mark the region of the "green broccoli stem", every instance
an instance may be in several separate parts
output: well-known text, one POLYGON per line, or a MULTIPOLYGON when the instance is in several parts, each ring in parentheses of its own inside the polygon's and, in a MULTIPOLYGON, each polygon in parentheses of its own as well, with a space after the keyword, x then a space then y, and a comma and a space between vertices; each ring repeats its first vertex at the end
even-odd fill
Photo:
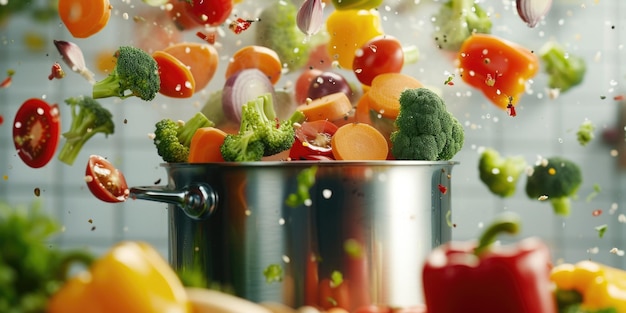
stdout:
POLYGON ((97 82, 93 85, 92 94, 92 98, 97 99, 101 98, 114 97, 121 97, 125 96, 120 92, 120 83, 119 78, 115 71, 103 79, 97 82))
POLYGON ((451 15, 455 18, 459 18, 459 19, 465 16, 469 13, 471 9, 474 4, 474 0, 451 0, 453 15, 451 15))
POLYGON ((193 136, 197 129, 204 127, 211 127, 215 124, 209 120, 205 115, 200 112, 198 112, 183 124, 184 125, 179 128, 177 134, 180 143, 184 146, 189 147, 193 136))
POLYGON ((569 197, 558 197, 554 198, 549 198, 551 204, 554 212, 555 214, 563 216, 567 216, 570 214, 571 202, 569 197))
POLYGON ((102 132, 106 133, 106 128, 98 128, 90 129, 88 125, 93 125, 93 122, 96 116, 91 116, 86 119, 82 120, 80 125, 63 134, 63 136, 66 140, 59 153, 58 158, 61 161, 69 165, 72 165, 86 142, 97 133, 102 132))
POLYGON ((306 116, 302 111, 296 110, 290 117, 287 121, 291 123, 292 125, 296 123, 301 123, 305 121, 306 120, 306 116))
POLYGON ((478 244, 474 251, 475 255, 479 256, 487 250, 496 239, 498 235, 503 234, 501 233, 515 234, 519 233, 521 222, 519 216, 515 214, 509 212, 501 215, 485 230, 479 239, 478 244))

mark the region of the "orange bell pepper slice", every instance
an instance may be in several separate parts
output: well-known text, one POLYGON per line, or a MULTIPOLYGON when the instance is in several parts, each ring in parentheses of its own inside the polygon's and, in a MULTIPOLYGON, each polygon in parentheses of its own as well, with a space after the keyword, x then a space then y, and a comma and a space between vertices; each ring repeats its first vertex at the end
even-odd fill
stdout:
POLYGON ((507 106, 515 105, 524 92, 527 81, 537 74, 539 67, 539 58, 529 50, 518 44, 505 40, 493 35, 475 33, 464 42, 458 54, 459 67, 463 81, 482 92, 493 104, 503 109, 507 109, 507 106))

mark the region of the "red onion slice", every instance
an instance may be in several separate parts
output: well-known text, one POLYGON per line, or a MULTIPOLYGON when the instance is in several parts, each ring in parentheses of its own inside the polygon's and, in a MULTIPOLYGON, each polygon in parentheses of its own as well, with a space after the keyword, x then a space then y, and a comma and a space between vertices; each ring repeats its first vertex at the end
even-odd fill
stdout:
POLYGON ((242 105, 264 94, 269 93, 275 98, 275 94, 274 87, 268 77, 261 71, 254 68, 242 70, 232 75, 226 81, 222 93, 222 103, 224 114, 229 120, 236 123, 240 123, 241 119, 241 109, 242 105))
POLYGON ((543 17, 548 13, 550 9, 552 4, 552 0, 517 0, 516 3, 517 11, 522 20, 531 28, 534 28, 543 17))

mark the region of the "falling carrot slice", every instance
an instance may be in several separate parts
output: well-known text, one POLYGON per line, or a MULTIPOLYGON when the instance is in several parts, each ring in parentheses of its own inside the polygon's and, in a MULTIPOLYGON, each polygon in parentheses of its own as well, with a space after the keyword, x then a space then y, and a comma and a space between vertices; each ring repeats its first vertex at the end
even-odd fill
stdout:
POLYGON ((276 84, 282 75, 282 64, 278 55, 274 50, 263 46, 251 45, 242 48, 234 53, 227 67, 225 75, 228 78, 240 70, 254 68, 258 69, 268 76, 272 84, 276 84))
POLYGON ((339 92, 318 98, 304 104, 298 106, 296 110, 301 111, 306 117, 307 121, 322 120, 327 120, 332 122, 346 118, 352 112, 352 104, 344 92, 339 92))
POLYGON ((155 51, 152 55, 158 65, 158 69, 160 77, 161 83, 159 92, 166 96, 176 98, 188 98, 194 95, 195 89, 195 81, 190 69, 185 66, 182 62, 167 52, 161 51, 155 51))
POLYGON ((182 42, 166 47, 163 51, 168 53, 175 57, 189 68, 195 80, 195 90, 198 91, 204 89, 212 79, 217 69, 218 63, 218 53, 214 46, 208 44, 187 42, 182 42))
POLYGON ((61 19, 70 33, 76 38, 87 38, 101 31, 107 24, 110 18, 111 12, 111 6, 108 0, 58 0, 58 12, 61 19))

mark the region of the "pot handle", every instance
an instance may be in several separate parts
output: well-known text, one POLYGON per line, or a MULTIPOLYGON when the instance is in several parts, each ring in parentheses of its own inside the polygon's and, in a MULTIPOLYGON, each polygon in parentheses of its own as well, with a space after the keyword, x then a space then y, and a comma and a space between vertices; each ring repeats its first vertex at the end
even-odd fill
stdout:
POLYGON ((217 206, 218 199, 217 195, 211 187, 207 184, 201 183, 187 185, 180 190, 169 190, 164 186, 139 186, 130 188, 130 198, 160 202, 177 205, 181 208, 187 216, 195 220, 203 220, 213 213, 217 206))

